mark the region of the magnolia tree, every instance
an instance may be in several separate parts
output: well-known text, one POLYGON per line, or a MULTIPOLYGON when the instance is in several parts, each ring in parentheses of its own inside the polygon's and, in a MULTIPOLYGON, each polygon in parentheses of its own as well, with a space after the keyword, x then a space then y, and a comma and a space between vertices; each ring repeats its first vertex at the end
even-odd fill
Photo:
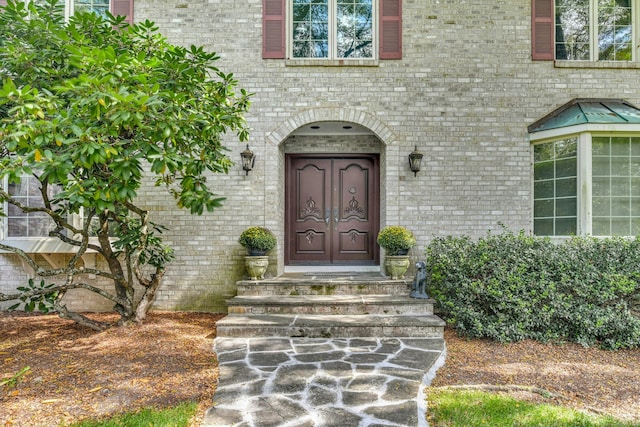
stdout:
POLYGON ((160 240, 163 227, 151 221, 151 213, 135 201, 145 174, 153 176, 157 185, 172 193, 178 206, 198 215, 220 206, 223 199, 210 191, 205 177, 211 173, 226 173, 231 164, 220 138, 231 131, 243 142, 248 136, 244 117, 249 105, 248 93, 237 88, 233 75, 224 73, 214 66, 217 56, 198 47, 184 48, 170 44, 151 21, 128 26, 122 17, 76 14, 67 21, 53 0, 42 6, 10 1, 0 12, 0 204, 7 204, 28 215, 44 215, 51 220, 50 238, 57 238, 74 249, 62 268, 43 268, 21 249, 0 242, 0 250, 13 252, 32 268, 37 276, 11 294, 0 294, 0 301, 16 300, 28 310, 52 311, 99 331, 110 326, 67 309, 62 299, 67 291, 82 287, 112 301, 120 324, 143 321, 174 252, 160 240), (37 183, 41 197, 39 203, 27 203, 11 191, 26 179, 37 183), (99 255, 105 268, 86 268, 80 258, 88 251, 99 255), (82 280, 89 273, 113 284, 112 292, 82 280))

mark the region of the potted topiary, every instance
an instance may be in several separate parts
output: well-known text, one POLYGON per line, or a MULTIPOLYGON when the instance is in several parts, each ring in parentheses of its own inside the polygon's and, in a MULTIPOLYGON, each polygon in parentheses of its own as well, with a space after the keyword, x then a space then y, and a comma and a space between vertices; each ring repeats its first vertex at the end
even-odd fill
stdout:
POLYGON ((251 280, 263 279, 269 263, 269 257, 265 254, 276 246, 277 240, 274 234, 268 228, 257 226, 253 226, 246 229, 242 232, 238 241, 242 246, 246 248, 248 254, 245 258, 245 264, 251 280))
POLYGON ((385 265, 387 272, 393 280, 404 279, 404 276, 410 264, 409 258, 407 255, 408 251, 416 244, 416 240, 412 232, 402 226, 385 226, 379 233, 377 239, 378 244, 385 250, 385 265))

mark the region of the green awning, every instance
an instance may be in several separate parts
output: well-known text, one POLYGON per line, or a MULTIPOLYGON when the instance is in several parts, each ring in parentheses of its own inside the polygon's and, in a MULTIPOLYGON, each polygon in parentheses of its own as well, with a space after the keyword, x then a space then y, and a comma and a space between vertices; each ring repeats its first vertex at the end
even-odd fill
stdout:
POLYGON ((625 101, 620 99, 574 99, 528 127, 529 134, 537 132, 583 124, 640 124, 640 109, 625 101))

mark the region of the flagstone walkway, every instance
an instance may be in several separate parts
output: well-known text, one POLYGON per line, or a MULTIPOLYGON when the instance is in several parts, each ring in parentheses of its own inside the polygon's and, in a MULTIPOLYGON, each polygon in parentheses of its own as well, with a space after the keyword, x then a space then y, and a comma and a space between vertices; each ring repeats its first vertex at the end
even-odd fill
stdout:
POLYGON ((219 364, 219 382, 214 399, 214 407, 208 410, 203 421, 203 427, 237 426, 242 427, 370 427, 386 426, 405 427, 427 426, 424 387, 433 379, 435 372, 444 362, 446 347, 443 339, 437 338, 291 338, 281 337, 235 338, 218 337, 214 342, 219 364))

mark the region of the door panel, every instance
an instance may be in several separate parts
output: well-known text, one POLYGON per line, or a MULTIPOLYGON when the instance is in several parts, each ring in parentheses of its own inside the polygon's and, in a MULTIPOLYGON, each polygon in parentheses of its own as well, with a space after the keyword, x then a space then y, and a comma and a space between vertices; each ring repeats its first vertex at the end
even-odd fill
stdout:
POLYGON ((286 188, 286 263, 374 263, 378 261, 375 239, 378 227, 378 179, 377 158, 373 156, 337 158, 326 156, 315 156, 291 155, 287 157, 286 188))
POLYGON ((292 164, 292 171, 295 177, 293 191, 293 198, 290 212, 295 224, 293 229, 295 237, 294 244, 294 249, 295 258, 300 260, 330 261, 330 236, 326 235, 330 232, 329 221, 325 221, 330 210, 331 164, 331 159, 320 159, 312 161, 300 158, 295 160, 292 164))
POLYGON ((370 215, 373 208, 371 204, 371 183, 370 174, 373 164, 367 159, 336 159, 333 163, 333 199, 334 210, 339 215, 334 215, 334 231, 337 232, 333 240, 333 260, 364 260, 371 259, 373 248, 370 215))

